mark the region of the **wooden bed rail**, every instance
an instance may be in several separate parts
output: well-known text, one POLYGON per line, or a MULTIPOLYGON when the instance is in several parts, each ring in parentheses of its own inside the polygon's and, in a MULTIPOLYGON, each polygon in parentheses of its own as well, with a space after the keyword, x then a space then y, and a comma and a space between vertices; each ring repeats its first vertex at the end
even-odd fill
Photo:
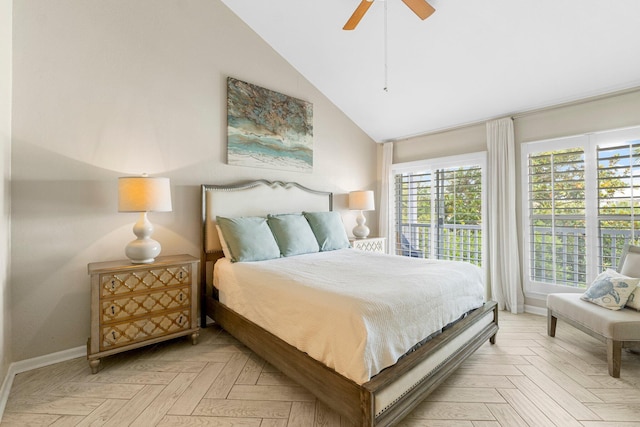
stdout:
POLYGON ((392 426, 401 420, 481 346, 488 341, 494 343, 498 327, 498 315, 496 302, 489 302, 472 312, 466 317, 403 358, 392 367, 385 369, 362 386, 341 375, 243 317, 234 312, 213 298, 207 297, 207 311, 220 326, 262 358, 312 393, 332 409, 360 426, 392 426), (486 316, 493 311, 492 320, 468 341, 461 346, 433 371, 420 380, 416 386, 409 390, 393 405, 376 416, 376 409, 374 405, 376 394, 383 390, 401 376, 407 373, 421 361, 443 348, 462 333, 486 316))
POLYGON ((207 325, 207 313, 213 313, 209 306, 209 299, 207 294, 208 280, 208 272, 212 270, 216 261, 224 256, 223 251, 217 251, 209 253, 202 251, 201 255, 200 276, 200 322, 201 328, 205 328, 207 325))

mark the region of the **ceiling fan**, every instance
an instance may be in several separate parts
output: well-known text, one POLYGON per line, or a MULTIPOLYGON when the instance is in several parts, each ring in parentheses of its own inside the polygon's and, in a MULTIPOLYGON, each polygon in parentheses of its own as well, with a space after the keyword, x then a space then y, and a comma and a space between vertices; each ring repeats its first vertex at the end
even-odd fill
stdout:
MULTIPOLYGON (((402 0, 419 18, 423 20, 425 19, 435 12, 435 10, 426 0, 402 0)), ((373 2, 375 0, 362 0, 343 28, 343 30, 354 30, 358 24, 373 2)))

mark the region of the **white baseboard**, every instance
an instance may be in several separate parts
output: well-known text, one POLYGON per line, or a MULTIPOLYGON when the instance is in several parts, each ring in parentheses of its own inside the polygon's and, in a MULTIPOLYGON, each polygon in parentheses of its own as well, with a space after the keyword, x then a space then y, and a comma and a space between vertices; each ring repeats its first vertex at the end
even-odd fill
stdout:
POLYGON ((525 305, 525 312, 537 315, 543 316, 547 316, 547 311, 546 307, 542 307, 527 305, 525 305))
POLYGON ((46 355, 11 363, 5 378, 0 389, 0 422, 2 417, 8 399, 15 375, 24 372, 58 363, 80 357, 86 357, 86 345, 46 355))

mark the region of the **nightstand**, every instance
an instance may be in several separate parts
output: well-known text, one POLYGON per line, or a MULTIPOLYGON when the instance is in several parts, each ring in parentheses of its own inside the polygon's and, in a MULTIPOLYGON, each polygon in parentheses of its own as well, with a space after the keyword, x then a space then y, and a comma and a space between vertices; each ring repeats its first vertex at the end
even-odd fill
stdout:
POLYGON ((353 248, 369 252, 373 252, 386 253, 386 237, 369 237, 361 239, 351 238, 349 240, 353 248))
POLYGON ((87 343, 87 357, 93 373, 98 373, 101 358, 114 354, 181 336, 190 335, 194 346, 199 336, 198 317, 198 274, 199 260, 189 255, 160 256, 151 264, 132 264, 129 260, 91 263, 87 266, 91 278, 91 335, 87 343))

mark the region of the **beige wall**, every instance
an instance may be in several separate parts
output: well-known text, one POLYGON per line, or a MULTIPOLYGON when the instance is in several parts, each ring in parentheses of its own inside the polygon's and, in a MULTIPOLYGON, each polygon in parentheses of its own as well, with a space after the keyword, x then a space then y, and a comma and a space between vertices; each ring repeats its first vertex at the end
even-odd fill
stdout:
POLYGON ((450 156, 468 153, 486 151, 486 132, 484 124, 479 124, 458 129, 404 140, 394 143, 394 163, 399 163, 450 156))
MULTIPOLYGON (((520 176, 520 144, 544 139, 581 134, 610 129, 615 129, 640 125, 640 90, 634 92, 606 97, 597 100, 521 115, 514 120, 516 147, 517 179, 517 189, 521 189, 520 176)), ((486 136, 484 123, 445 132, 410 139, 397 142, 394 147, 394 162, 398 163, 482 151, 486 150, 486 136)), ((540 295, 526 295, 525 305, 544 308, 546 302, 540 295)), ((518 200, 517 209, 519 226, 518 231, 521 239, 522 221, 521 200, 518 200)))
POLYGON ((0 1, 0 176, 4 177, 0 190, 0 323, 0 384, 5 376, 12 358, 10 342, 11 337, 10 290, 8 278, 9 270, 10 216, 10 173, 11 139, 11 84, 12 30, 12 0, 0 1))
MULTIPOLYGON (((355 224, 353 215, 345 210, 347 191, 376 188, 376 145, 356 126, 218 0, 57 0, 22 0, 14 5, 14 64, 12 224, 13 360, 20 360, 84 345, 89 333, 89 283, 86 263, 123 258, 124 245, 134 237, 131 230, 137 214, 116 213, 117 177, 145 172, 172 178, 173 212, 149 214, 156 228, 154 237, 163 244, 163 254, 189 253, 198 257, 201 243, 199 217, 200 183, 225 183, 250 179, 289 180, 336 193, 336 208, 342 211, 348 230, 355 224), (234 77, 314 103, 314 171, 310 174, 226 166, 226 76, 234 77)), ((372 215, 367 224, 378 227, 372 215)))

